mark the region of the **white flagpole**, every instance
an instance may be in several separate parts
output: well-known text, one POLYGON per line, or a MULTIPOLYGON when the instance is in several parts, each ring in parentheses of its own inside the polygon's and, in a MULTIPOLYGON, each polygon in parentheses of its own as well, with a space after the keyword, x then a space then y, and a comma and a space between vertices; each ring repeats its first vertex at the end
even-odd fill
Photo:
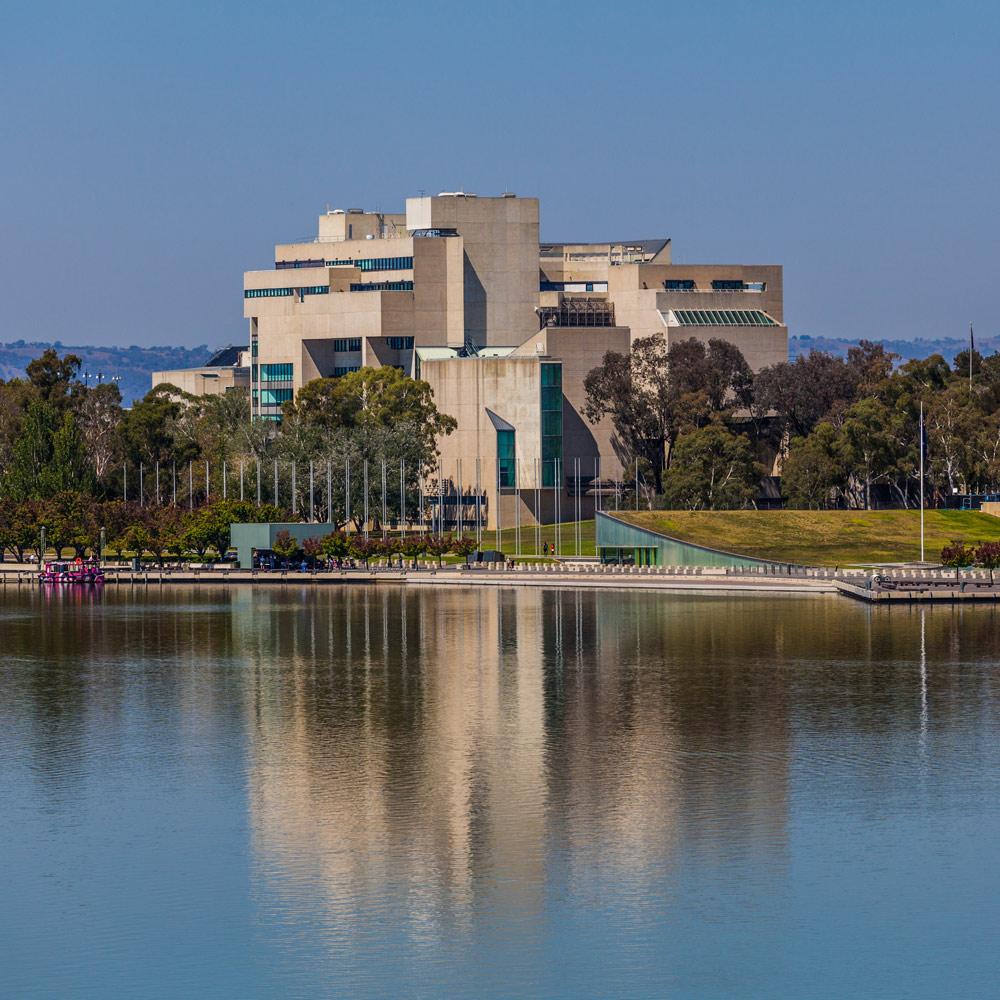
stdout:
POLYGON ((920 405, 919 438, 920 460, 919 459, 920 479, 920 551, 921 553, 920 558, 922 564, 925 560, 924 508, 924 432, 923 401, 920 405))

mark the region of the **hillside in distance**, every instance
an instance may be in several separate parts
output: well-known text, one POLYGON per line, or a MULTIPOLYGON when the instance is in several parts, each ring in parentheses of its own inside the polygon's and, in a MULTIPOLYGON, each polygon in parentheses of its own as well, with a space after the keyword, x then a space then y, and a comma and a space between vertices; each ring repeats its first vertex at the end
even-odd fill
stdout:
MULTIPOLYGON (((950 363, 954 357, 969 346, 968 338, 938 338, 940 339, 884 340, 873 341, 883 345, 885 349, 901 356, 902 360, 923 359, 935 354, 940 354, 950 363)), ((846 357, 848 350, 859 343, 859 339, 851 339, 804 335, 789 337, 789 361, 812 351, 821 351, 840 357, 846 357)), ((975 350, 985 357, 1000 350, 1000 337, 977 336, 975 340, 975 350)))
POLYGON ((80 378, 88 372, 90 385, 95 382, 99 373, 105 382, 116 376, 120 377, 119 387, 126 406, 145 395, 151 387, 151 375, 153 371, 192 367, 204 364, 214 352, 206 345, 190 348, 164 346, 142 347, 134 345, 122 347, 65 345, 61 343, 28 342, 20 340, 12 343, 0 344, 0 379, 6 380, 24 376, 27 364, 49 348, 55 349, 60 355, 73 354, 81 358, 80 378))
MULTIPOLYGON (((0 380, 23 377, 27 363, 51 346, 62 355, 73 353, 82 359, 81 374, 89 373, 91 382, 100 373, 105 381, 117 375, 125 406, 143 397, 151 386, 151 372, 156 371, 192 367, 204 364, 222 344, 212 347, 201 345, 193 348, 162 346, 143 347, 135 345, 125 346, 64 345, 60 342, 31 342, 19 341, 0 344, 0 380)), ((968 341, 958 338, 943 338, 934 340, 880 341, 887 349, 901 355, 904 360, 927 357, 938 352, 949 361, 968 346, 968 341)), ((859 340, 805 335, 789 337, 789 360, 814 350, 823 351, 843 357, 859 340)), ((1000 350, 1000 337, 976 337, 976 349, 986 356, 1000 350)))

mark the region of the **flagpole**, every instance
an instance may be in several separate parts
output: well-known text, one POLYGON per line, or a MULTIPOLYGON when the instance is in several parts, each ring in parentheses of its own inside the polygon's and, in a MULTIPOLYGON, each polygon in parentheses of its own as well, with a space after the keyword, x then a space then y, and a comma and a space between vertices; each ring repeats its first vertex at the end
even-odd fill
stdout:
POLYGON ((924 506, 924 428, 923 403, 921 400, 920 405, 920 416, 919 439, 920 457, 919 461, 920 473, 920 553, 921 551, 920 559, 921 563, 925 562, 924 506))
POLYGON ((969 361, 969 381, 970 393, 972 389, 973 373, 974 336, 972 322, 970 322, 970 338, 969 361))

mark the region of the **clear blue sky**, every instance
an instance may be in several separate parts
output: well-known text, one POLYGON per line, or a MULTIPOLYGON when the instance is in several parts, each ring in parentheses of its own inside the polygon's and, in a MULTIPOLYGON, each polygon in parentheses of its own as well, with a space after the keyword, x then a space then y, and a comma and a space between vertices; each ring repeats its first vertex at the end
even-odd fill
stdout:
POLYGON ((775 262, 785 264, 786 312, 792 334, 905 337, 963 336, 971 318, 984 336, 1000 332, 996 311, 1000 250, 1000 4, 983 2, 563 3, 205 3, 7 4, 0 35, 0 338, 130 344, 212 344, 243 340, 241 271, 270 264, 273 243, 311 234, 325 204, 395 210, 419 190, 513 191, 542 198, 542 239, 672 236, 677 262, 775 262))

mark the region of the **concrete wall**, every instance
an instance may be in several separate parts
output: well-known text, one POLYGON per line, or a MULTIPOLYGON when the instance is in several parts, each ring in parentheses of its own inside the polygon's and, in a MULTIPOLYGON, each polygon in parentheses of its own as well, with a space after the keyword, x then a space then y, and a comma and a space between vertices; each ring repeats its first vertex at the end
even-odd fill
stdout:
POLYGON ((220 395, 233 388, 245 388, 249 386, 249 370, 244 368, 216 368, 205 367, 152 372, 152 387, 167 383, 175 386, 182 391, 198 396, 209 395, 220 395))

